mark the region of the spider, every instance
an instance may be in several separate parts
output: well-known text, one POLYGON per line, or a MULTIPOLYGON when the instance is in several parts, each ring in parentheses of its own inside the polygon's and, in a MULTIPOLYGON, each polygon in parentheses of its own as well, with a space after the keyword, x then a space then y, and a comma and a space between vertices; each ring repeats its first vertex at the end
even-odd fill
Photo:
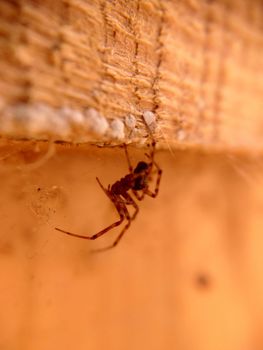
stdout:
POLYGON ((102 230, 91 236, 88 236, 77 234, 63 230, 59 228, 55 228, 56 230, 68 235, 79 238, 89 240, 94 240, 105 234, 112 229, 122 224, 126 219, 126 224, 112 244, 96 251, 104 251, 115 247, 119 242, 129 227, 131 223, 136 217, 139 211, 139 207, 130 193, 131 191, 138 201, 142 201, 145 195, 155 198, 158 194, 162 173, 162 171, 154 159, 156 144, 149 127, 145 122, 152 139, 151 146, 151 150, 150 154, 145 154, 149 161, 147 162, 140 160, 135 168, 132 167, 127 149, 126 144, 123 144, 127 161, 128 162, 129 174, 117 181, 112 185, 108 185, 108 188, 104 188, 97 176, 96 179, 100 187, 113 203, 119 215, 119 220, 113 223, 102 230), (149 180, 151 180, 151 176, 153 171, 153 167, 155 167, 157 171, 157 175, 155 187, 152 192, 149 188, 149 180), (131 205, 135 209, 133 214, 131 216, 126 206, 131 205))

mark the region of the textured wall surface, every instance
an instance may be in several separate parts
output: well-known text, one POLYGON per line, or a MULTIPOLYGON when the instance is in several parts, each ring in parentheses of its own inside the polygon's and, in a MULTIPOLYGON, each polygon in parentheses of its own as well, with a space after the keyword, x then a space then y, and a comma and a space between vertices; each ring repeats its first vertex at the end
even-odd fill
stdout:
MULTIPOLYGON (((248 150, 262 150, 263 68, 262 52, 263 48, 263 13, 261 0, 203 1, 192 0, 178 1, 80 1, 38 1, 23 0, 17 1, 0 1, 0 82, 2 119, 11 114, 19 119, 21 103, 26 103, 35 113, 34 104, 41 103, 59 113, 59 109, 66 107, 82 112, 87 108, 94 108, 109 120, 133 115, 139 120, 144 109, 157 113, 160 137, 170 144, 202 146, 210 149, 215 146, 229 149, 248 150), (17 109, 8 110, 10 104, 17 109)), ((68 139, 61 131, 60 139, 68 139)), ((12 134, 9 128, 0 131, 12 134)), ((76 131, 70 120, 68 126, 76 131)), ((55 128, 51 126, 50 137, 55 128)), ((52 115, 47 116, 52 124, 52 115)), ((34 129, 31 133, 34 138, 34 129)))

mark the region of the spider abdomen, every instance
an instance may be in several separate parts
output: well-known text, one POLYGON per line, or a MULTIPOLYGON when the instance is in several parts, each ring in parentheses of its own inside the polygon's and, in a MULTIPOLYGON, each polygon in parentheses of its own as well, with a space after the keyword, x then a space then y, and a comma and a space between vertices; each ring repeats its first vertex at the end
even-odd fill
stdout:
POLYGON ((111 192, 112 192, 117 195, 121 195, 122 193, 126 192, 132 188, 133 182, 133 176, 130 174, 127 175, 114 183, 111 187, 111 192))

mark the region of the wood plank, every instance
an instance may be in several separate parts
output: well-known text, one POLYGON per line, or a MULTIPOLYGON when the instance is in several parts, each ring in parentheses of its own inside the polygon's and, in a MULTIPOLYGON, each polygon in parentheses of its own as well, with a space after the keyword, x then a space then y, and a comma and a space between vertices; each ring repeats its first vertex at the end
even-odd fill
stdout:
MULTIPOLYGON (((66 2, 25 0, 12 2, 0 1, 0 23, 1 121, 13 115, 14 122, 12 127, 0 129, 1 134, 16 137, 21 136, 16 121, 20 112, 21 103, 25 103, 31 114, 35 113, 35 105, 41 103, 62 118, 59 111, 65 107, 83 114, 86 108, 94 108, 109 121, 119 118, 123 123, 125 117, 131 114, 137 118, 139 130, 141 126, 141 115, 146 109, 156 113, 158 120, 157 137, 162 141, 162 147, 189 147, 211 149, 216 148, 252 152, 262 150, 263 68, 262 52, 263 46, 262 28, 263 14, 261 0, 205 1, 190 0, 180 1, 119 1, 115 2, 71 0, 66 2)), ((95 137, 87 132, 86 139, 76 133, 71 121, 66 121, 71 131, 70 136, 57 132, 52 124, 52 116, 47 115, 49 129, 43 133, 43 138, 59 138, 63 140, 88 141, 102 140, 101 135, 95 137)), ((136 141, 140 135, 131 134, 124 124, 126 141, 136 141)), ((39 137, 29 128, 22 137, 39 137)), ((110 131, 105 137, 109 142, 112 138, 110 131)))

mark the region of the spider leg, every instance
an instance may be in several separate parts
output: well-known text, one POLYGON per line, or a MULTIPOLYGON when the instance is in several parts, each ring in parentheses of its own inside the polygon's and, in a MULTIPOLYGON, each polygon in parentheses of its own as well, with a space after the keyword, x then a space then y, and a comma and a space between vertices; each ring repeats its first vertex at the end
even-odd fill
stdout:
POLYGON ((59 228, 55 228, 56 230, 68 235, 79 238, 89 240, 94 240, 100 237, 115 227, 119 226, 122 223, 126 216, 126 213, 124 209, 125 208, 127 212, 127 209, 119 199, 109 193, 106 189, 104 189, 100 182, 98 178, 96 178, 102 188, 107 195, 111 200, 115 206, 117 210, 120 217, 120 220, 119 220, 108 226, 104 229, 91 236, 87 236, 73 233, 68 231, 63 230, 59 228))
POLYGON ((151 163, 155 162, 154 161, 155 149, 156 145, 156 141, 154 140, 152 140, 151 144, 152 148, 150 152, 150 155, 146 153, 145 152, 145 156, 147 156, 150 160, 151 158, 151 163))
POLYGON ((106 233, 110 230, 120 225, 123 221, 125 217, 124 216, 122 213, 119 213, 120 217, 120 220, 117 221, 107 227, 106 228, 91 236, 89 236, 81 235, 66 231, 56 227, 56 230, 68 235, 79 238, 89 240, 94 240, 98 238, 106 233))
POLYGON ((157 175, 156 183, 154 191, 150 191, 147 187, 144 192, 145 194, 154 198, 158 195, 160 182, 161 181, 162 171, 158 165, 154 160, 153 163, 157 169, 158 172, 157 175))
POLYGON ((139 208, 137 204, 131 196, 126 192, 127 193, 121 195, 125 198, 127 204, 128 204, 132 205, 135 209, 135 211, 131 218, 131 220, 134 220, 137 215, 139 211, 139 208))
POLYGON ((130 173, 133 173, 133 168, 131 164, 127 148, 127 146, 124 142, 123 146, 125 151, 126 158, 128 163, 128 166, 130 173))
POLYGON ((137 200, 141 201, 142 200, 143 200, 145 194, 146 193, 142 192, 141 196, 137 191, 133 190, 132 191, 137 200))
POLYGON ((96 179, 98 183, 101 188, 105 193, 108 197, 109 195, 109 190, 108 190, 105 188, 104 187, 101 183, 98 177, 96 177, 96 179))
POLYGON ((150 159, 149 167, 149 171, 150 173, 153 165, 154 164, 156 164, 154 160, 155 150, 156 143, 155 140, 152 140, 152 149, 150 153, 151 154, 145 153, 144 155, 148 158, 150 159))
POLYGON ((97 250, 92 250, 93 253, 101 252, 106 251, 115 247, 119 242, 123 236, 126 231, 129 227, 133 218, 133 217, 131 218, 128 211, 126 206, 123 203, 122 209, 124 213, 125 217, 126 218, 128 222, 127 223, 121 231, 120 233, 112 244, 103 248, 95 249, 97 250))

